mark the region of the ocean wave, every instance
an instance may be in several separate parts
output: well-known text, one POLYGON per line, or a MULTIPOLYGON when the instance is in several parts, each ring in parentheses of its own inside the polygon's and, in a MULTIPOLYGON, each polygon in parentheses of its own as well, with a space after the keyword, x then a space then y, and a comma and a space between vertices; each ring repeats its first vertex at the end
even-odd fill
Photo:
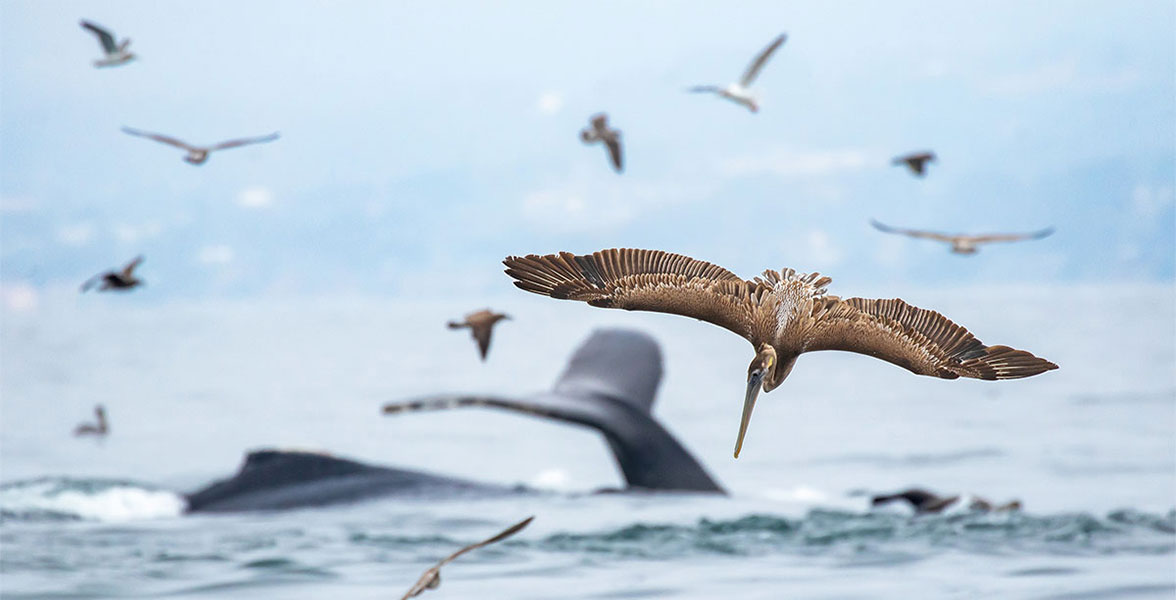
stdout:
POLYGON ((186 507, 186 501, 174 492, 135 482, 123 480, 47 477, 0 484, 0 522, 17 521, 68 521, 75 520, 120 521, 173 517, 181 515, 186 507))
POLYGON ((986 554, 1013 553, 1077 555, 1130 554, 1164 554, 1176 552, 1176 509, 1162 515, 1124 509, 1099 517, 1084 513, 1037 516, 1022 513, 941 515, 912 517, 883 513, 860 513, 815 509, 799 520, 769 515, 750 515, 731 520, 702 519, 693 525, 639 523, 609 531, 594 533, 559 533, 539 542, 545 550, 581 552, 654 559, 661 559, 706 554, 750 556, 791 551, 807 554, 838 553, 864 555, 901 550, 948 548, 986 554))

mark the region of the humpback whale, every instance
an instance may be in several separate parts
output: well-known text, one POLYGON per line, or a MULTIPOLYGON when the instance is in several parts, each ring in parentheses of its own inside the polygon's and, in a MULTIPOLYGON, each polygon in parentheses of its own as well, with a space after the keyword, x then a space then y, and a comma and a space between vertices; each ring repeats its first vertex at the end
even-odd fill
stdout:
MULTIPOLYGON (((680 491, 725 493, 701 465, 650 413, 662 375, 662 356, 657 342, 645 333, 621 329, 596 330, 575 352, 551 391, 522 398, 440 395, 384 405, 384 414, 474 406, 500 408, 596 429, 603 435, 630 490, 680 491)), ((186 495, 189 512, 221 512, 284 509, 334 504, 388 496, 433 498, 498 496, 534 492, 526 487, 479 482, 414 470, 371 465, 323 453, 268 449, 250 452, 236 475, 186 495)))

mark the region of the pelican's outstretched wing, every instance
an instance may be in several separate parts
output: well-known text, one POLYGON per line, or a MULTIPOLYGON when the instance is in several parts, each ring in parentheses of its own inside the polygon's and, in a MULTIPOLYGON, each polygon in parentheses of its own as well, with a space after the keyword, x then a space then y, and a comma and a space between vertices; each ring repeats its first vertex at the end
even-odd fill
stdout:
POLYGON ((274 133, 264 136, 231 140, 219 143, 210 147, 209 151, 228 149, 251 144, 270 142, 279 138, 279 132, 274 133))
POLYGON ((440 561, 435 565, 424 572, 418 581, 402 596, 402 600, 406 600, 418 596, 426 590, 435 588, 440 585, 440 568, 467 552, 502 540, 513 535, 527 526, 535 518, 532 516, 506 529, 492 537, 477 543, 462 548, 440 561))
POLYGON ((81 26, 95 34, 98 38, 103 49, 108 54, 115 53, 118 49, 116 42, 113 36, 110 32, 91 22, 83 20, 80 23, 81 26))
POLYGON ((872 226, 879 230, 884 232, 904 235, 916 238, 930 239, 947 242, 954 242, 955 236, 947 234, 936 232, 891 227, 881 223, 876 220, 871 220, 872 226))
POLYGON ((178 139, 156 133, 138 130, 123 126, 122 131, 128 134, 146 138, 183 149, 188 150, 200 150, 187 143, 178 139))
POLYGON ((589 255, 576 255, 566 252, 543 256, 509 257, 503 261, 516 286, 527 291, 560 299, 580 300, 597 307, 650 311, 682 315, 713 323, 748 338, 756 324, 755 314, 768 289, 764 283, 743 280, 721 267, 685 256, 656 250, 608 249, 589 255))
POLYGON ((143 262, 144 258, 141 254, 124 266, 121 274, 125 277, 132 277, 134 269, 143 262))
POLYGON ((751 85, 771 56, 787 39, 787 34, 781 34, 758 55, 749 66, 741 78, 740 83, 745 88, 751 85))
POLYGON ((484 362, 489 350, 494 322, 481 322, 471 324, 471 333, 475 340, 479 349, 480 357, 484 362))
POLYGON ((918 374, 950 379, 962 377, 990 380, 1024 378, 1057 368, 1055 364, 1027 352, 1003 346, 986 346, 963 327, 956 324, 937 312, 914 307, 899 299, 838 298, 830 296, 817 301, 809 318, 803 351, 840 350, 869 355, 900 366, 918 374))
POLYGON ((603 139, 608 151, 611 162, 615 169, 619 174, 623 169, 623 158, 619 132, 606 136, 603 139))
POLYGON ((969 236, 969 240, 975 243, 1004 242, 1008 242, 1035 239, 1040 239, 1051 235, 1054 231, 1054 227, 1050 227, 1038 231, 1026 233, 1004 234, 989 234, 969 236))

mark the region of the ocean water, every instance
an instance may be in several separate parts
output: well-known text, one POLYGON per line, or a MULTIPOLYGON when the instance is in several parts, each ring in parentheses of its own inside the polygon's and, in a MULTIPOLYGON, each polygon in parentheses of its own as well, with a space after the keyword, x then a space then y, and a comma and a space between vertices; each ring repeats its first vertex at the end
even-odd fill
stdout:
MULTIPOLYGON (((783 387, 760 398, 741 459, 731 458, 750 346, 719 328, 677 317, 603 310, 515 294, 462 302, 339 297, 298 300, 156 302, 150 289, 134 295, 79 296, 62 291, 0 312, 0 593, 6 598, 398 598, 433 561, 533 513, 536 522, 513 539, 464 556, 444 569, 433 598, 1172 598, 1176 593, 1176 297, 1171 286, 1043 286, 902 291, 906 301, 945 313, 988 343, 1013 345, 1054 360, 1061 370, 1013 382, 944 381, 914 376, 877 360, 840 353, 806 355, 783 387), (596 431, 483 409, 382 417, 382 403, 429 393, 471 391, 521 395, 550 387, 574 346, 599 325, 639 328, 661 341, 666 373, 654 412, 730 494, 592 494, 622 483, 604 442, 596 431), (493 483, 523 483, 541 492, 489 499, 380 500, 328 508, 252 514, 183 516, 183 493, 234 473, 246 451, 263 447, 315 449, 378 464, 421 469, 493 483), (980 515, 961 512, 916 518, 901 510, 871 511, 868 496, 912 486, 1024 502, 1021 513, 980 515), (516 316, 497 330, 488 362, 480 363, 468 334, 444 330, 444 321, 487 304, 516 316), (70 437, 98 402, 109 411, 112 434, 101 442, 70 437)), ((896 290, 878 289, 860 295, 893 296, 896 290)))

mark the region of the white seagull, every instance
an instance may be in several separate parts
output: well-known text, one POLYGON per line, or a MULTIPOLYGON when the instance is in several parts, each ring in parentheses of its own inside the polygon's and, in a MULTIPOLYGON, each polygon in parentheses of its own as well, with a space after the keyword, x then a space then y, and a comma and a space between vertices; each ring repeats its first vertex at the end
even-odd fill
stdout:
POLYGON ((122 65, 134 59, 135 55, 127 50, 131 40, 126 38, 121 44, 116 43, 114 36, 108 31, 93 23, 83 20, 79 25, 95 34, 98 38, 105 54, 104 58, 94 61, 95 67, 105 67, 122 65))
POLYGON ((712 85, 697 86, 689 88, 688 92, 701 93, 713 93, 744 106, 754 113, 759 109, 757 98, 749 89, 763 67, 777 48, 781 46, 787 38, 787 34, 781 34, 756 57, 746 70, 739 82, 730 84, 724 88, 712 85))
POLYGON ((277 132, 264 136, 251 138, 244 138, 226 141, 207 147, 194 146, 178 139, 156 133, 137 130, 123 126, 122 131, 129 134, 150 139, 186 150, 188 154, 182 159, 194 165, 201 165, 207 160, 210 152, 252 144, 268 142, 278 139, 279 135, 277 132))

